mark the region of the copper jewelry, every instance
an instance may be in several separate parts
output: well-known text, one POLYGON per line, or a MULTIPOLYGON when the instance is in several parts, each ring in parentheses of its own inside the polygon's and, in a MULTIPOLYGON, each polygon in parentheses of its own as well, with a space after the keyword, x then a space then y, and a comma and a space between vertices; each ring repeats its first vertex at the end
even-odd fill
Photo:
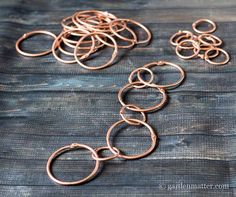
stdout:
POLYGON ((74 55, 75 59, 79 65, 80 64, 83 67, 87 69, 94 70, 96 70, 104 68, 108 66, 113 62, 117 55, 118 51, 118 47, 116 41, 115 42, 114 38, 107 34, 102 32, 92 32, 94 33, 90 33, 84 36, 80 39, 76 45, 74 52, 74 55), (114 50, 111 58, 107 63, 100 66, 92 67, 87 66, 80 61, 80 59, 82 59, 87 58, 89 53, 88 53, 84 55, 79 59, 77 55, 77 49, 80 45, 81 43, 86 37, 91 36, 93 39, 93 35, 94 36, 96 35, 100 35, 108 37, 112 42, 114 45, 114 50))
POLYGON ((35 57, 45 55, 51 52, 57 61, 67 64, 77 63, 84 68, 92 70, 97 70, 105 68, 113 63, 113 61, 117 55, 118 51, 117 49, 124 49, 131 48, 138 44, 144 43, 148 43, 151 39, 151 33, 145 26, 138 22, 131 19, 119 19, 114 15, 110 13, 102 11, 96 10, 86 10, 77 12, 72 15, 62 19, 61 23, 62 29, 61 33, 57 36, 50 32, 44 31, 35 31, 24 34, 16 43, 16 50, 23 55, 28 56, 35 57), (21 42, 31 35, 39 33, 42 34, 47 34, 51 36, 55 39, 52 45, 52 49, 47 51, 35 54, 25 52, 21 50, 19 46, 21 42), (112 58, 105 64, 100 66, 94 67, 90 67, 83 64, 80 60, 87 58, 91 55, 103 49, 105 46, 114 48, 114 53, 113 51, 112 58), (137 36, 131 28, 127 26, 128 22, 136 25, 143 29, 147 33, 147 38, 143 40, 138 41, 137 36), (131 38, 122 37, 119 33, 125 30, 129 32, 131 38), (116 38, 118 38, 128 43, 129 44, 119 45, 117 43, 116 38), (59 55, 55 52, 58 48, 58 53, 63 54, 66 56, 70 57, 70 59, 64 59, 59 55), (84 39, 91 36, 91 40, 86 40, 84 39), (83 50, 83 52, 78 52, 78 50, 83 50), (113 43, 108 42, 107 39, 108 39, 113 43), (64 47, 69 47, 69 50, 68 50, 64 47))
POLYGON ((144 157, 151 153, 155 149, 157 142, 158 137, 153 129, 146 121, 147 121, 145 112, 152 111, 162 107, 167 100, 167 96, 163 88, 169 88, 170 87, 179 85, 182 82, 185 75, 183 70, 181 67, 166 61, 158 61, 151 63, 147 64, 137 69, 131 73, 129 79, 129 83, 122 88, 120 90, 118 94, 118 98, 122 105, 120 110, 120 114, 122 119, 114 123, 108 130, 106 136, 106 141, 107 145, 103 146, 93 149, 89 146, 75 143, 71 145, 60 148, 51 155, 48 160, 47 165, 47 172, 52 181, 62 185, 70 185, 81 184, 94 178, 98 171, 99 170, 100 162, 109 160, 117 158, 130 159, 136 159, 144 157), (147 88, 153 85, 153 72, 149 68, 156 65, 160 66, 166 64, 173 66, 180 70, 181 74, 181 79, 176 82, 176 83, 163 86, 162 88, 156 87, 154 88, 162 93, 163 97, 162 101, 154 107, 150 107, 146 109, 143 109, 133 104, 124 104, 122 100, 123 95, 128 88, 138 88, 142 87, 143 88, 147 88), (91 155, 92 159, 96 161, 96 164, 94 169, 90 175, 79 181, 69 182, 62 181, 54 177, 51 169, 53 160, 59 155, 68 150, 76 148, 81 148, 79 147, 85 148, 91 151, 92 153, 91 155), (146 127, 150 134, 151 140, 151 144, 147 150, 142 153, 133 155, 127 155, 123 153, 120 149, 112 145, 112 132, 114 128, 124 123, 129 125, 133 125, 141 128, 146 127), (147 81, 142 80, 146 83, 145 84, 140 81, 133 81, 134 74, 137 74, 138 79, 142 79, 138 77, 141 71, 147 71, 151 75, 151 79, 147 81), (125 110, 130 110, 134 112, 138 112, 142 115, 142 119, 130 118, 125 116, 125 110), (99 151, 110 150, 112 155, 104 157, 98 155, 99 151))
POLYGON ((215 31, 216 30, 216 26, 215 22, 212 21, 208 19, 200 19, 196 21, 195 21, 192 25, 193 30, 198 33, 200 34, 205 33, 211 33, 215 31), (204 31, 202 31, 196 28, 202 23, 208 23, 212 25, 212 28, 208 30, 204 31))
POLYGON ((175 88, 180 85, 183 81, 185 77, 185 73, 183 69, 178 65, 170 62, 164 61, 160 61, 158 62, 154 62, 144 65, 143 68, 147 68, 149 69, 156 66, 171 66, 175 68, 177 68, 180 73, 180 78, 175 82, 170 84, 162 85, 152 83, 144 81, 142 77, 141 78, 140 70, 137 75, 139 80, 139 81, 148 86, 153 87, 157 87, 167 89, 171 89, 175 88))
POLYGON ((37 31, 32 31, 24 34, 18 39, 15 46, 16 46, 16 50, 21 54, 25 56, 32 57, 37 57, 45 55, 51 53, 51 49, 43 52, 37 53, 30 53, 22 51, 20 47, 20 44, 25 40, 31 36, 35 35, 36 34, 45 34, 50 36, 54 38, 55 39, 56 39, 56 35, 48 31, 40 30, 35 30, 37 31))
POLYGON ((171 35, 170 41, 171 45, 176 46, 175 51, 178 56, 183 59, 189 59, 193 58, 198 57, 205 60, 206 61, 210 64, 217 65, 222 65, 228 63, 230 59, 229 54, 224 50, 220 48, 219 47, 223 44, 222 40, 218 37, 210 33, 214 32, 216 29, 216 24, 212 21, 208 19, 200 19, 198 20, 192 24, 192 26, 195 32, 199 33, 201 35, 195 35, 191 32, 187 31, 182 31, 180 30, 172 36, 171 35), (201 31, 197 29, 198 25, 204 22, 211 23, 212 27, 212 28, 206 31, 201 31), (225 60, 220 62, 216 62, 211 59, 217 58, 220 53, 223 53, 225 56, 225 60), (193 54, 189 56, 185 56, 180 53, 181 50, 193 50, 193 54), (184 46, 188 43, 192 43, 192 45, 190 46, 184 46))
POLYGON ((223 65, 227 63, 230 59, 229 54, 224 50, 220 48, 218 48, 214 47, 216 48, 211 48, 206 51, 205 54, 205 58, 204 58, 208 63, 216 65, 223 65), (225 60, 221 62, 215 62, 209 59, 213 58, 207 54, 211 51, 215 51, 223 53, 225 56, 225 60))
POLYGON ((184 40, 182 41, 177 45, 175 50, 177 55, 183 59, 190 59, 197 56, 200 50, 200 46, 199 45, 196 41, 188 39, 189 40, 184 40), (183 56, 185 55, 180 54, 180 51, 183 49, 182 46, 183 45, 186 43, 190 43, 189 42, 192 43, 192 46, 197 49, 195 50, 193 50, 193 54, 188 56, 183 56))
MULTIPOLYGON (((68 182, 66 181, 62 181, 56 178, 53 174, 51 168, 52 163, 57 157, 58 156, 67 151, 76 149, 80 148, 84 148, 88 150, 92 153, 93 156, 98 157, 97 153, 95 150, 88 146, 83 144, 74 143, 70 145, 62 147, 54 152, 49 158, 46 167, 47 173, 51 180, 58 184, 63 185, 69 186, 70 185, 76 185, 81 184, 92 179, 94 177, 95 177, 98 171, 100 166, 100 162, 99 160, 95 160, 96 162, 94 170, 86 177, 81 180, 77 181, 68 182)), ((115 149, 114 150, 115 152, 115 149)))

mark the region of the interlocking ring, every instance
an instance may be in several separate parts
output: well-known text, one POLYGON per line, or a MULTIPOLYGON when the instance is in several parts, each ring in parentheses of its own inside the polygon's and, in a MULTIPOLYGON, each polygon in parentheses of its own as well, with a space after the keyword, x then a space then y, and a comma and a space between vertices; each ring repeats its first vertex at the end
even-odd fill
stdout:
MULTIPOLYGON (((87 34, 82 37, 81 38, 76 45, 74 52, 74 56, 77 63, 81 66, 87 69, 92 70, 97 70, 102 69, 106 67, 107 67, 112 64, 112 63, 116 57, 118 52, 118 48, 117 43, 112 36, 109 35, 105 33, 101 32, 93 32, 88 34, 87 34), (101 35, 106 37, 110 39, 114 45, 114 49, 110 60, 106 63, 100 66, 92 67, 88 66, 84 64, 79 60, 84 59, 88 57, 89 53, 88 53, 84 55, 79 59, 77 55, 77 47, 78 49, 81 43, 85 38, 89 37, 89 36, 93 38, 96 35, 101 35)), ((105 42, 104 44, 106 45, 105 42)))
POLYGON ((218 37, 211 34, 202 34, 198 36, 198 40, 202 43, 208 46, 218 46, 222 45, 222 40, 218 37), (204 38, 208 40, 215 40, 215 42, 211 43, 208 42, 204 40, 204 38))
POLYGON ((193 35, 193 33, 189 31, 183 30, 185 31, 180 30, 179 31, 175 33, 175 34, 171 36, 170 41, 171 45, 176 46, 177 46, 180 41, 184 38, 188 39, 192 39, 193 35))
POLYGON ((230 58, 228 53, 224 50, 220 48, 211 48, 205 52, 205 56, 204 56, 206 61, 211 64, 216 65, 223 65, 229 62, 230 58), (211 59, 210 61, 211 57, 212 56, 208 56, 208 54, 210 51, 214 50, 212 51, 216 50, 219 51, 225 55, 225 60, 221 62, 213 62, 211 59))
POLYGON ((184 59, 190 59, 197 56, 199 54, 200 48, 199 43, 196 42, 196 41, 188 39, 189 40, 184 40, 182 41, 177 45, 175 50, 177 55, 181 58, 184 59), (183 48, 181 46, 188 42, 192 43, 193 47, 197 49, 195 50, 193 50, 193 54, 188 56, 183 56, 185 55, 180 54, 180 52, 183 48))
POLYGON ((193 30, 198 33, 200 34, 207 33, 211 33, 215 31, 216 30, 216 26, 215 22, 212 21, 208 19, 200 19, 196 21, 192 24, 192 26, 193 30), (204 22, 208 23, 212 25, 212 28, 208 29, 210 30, 202 31, 196 28, 198 27, 200 23, 204 23, 204 22))
POLYGON ((180 85, 183 81, 185 77, 185 73, 183 69, 178 65, 170 62, 164 61, 159 61, 155 62, 152 62, 143 66, 143 68, 147 68, 149 69, 156 66, 163 66, 168 65, 174 67, 178 69, 180 73, 180 78, 175 82, 170 84, 162 85, 151 83, 147 82, 143 80, 140 74, 140 72, 138 72, 138 78, 140 81, 141 82, 147 86, 154 87, 154 88, 157 87, 165 89, 169 89, 174 88, 180 85))
MULTIPOLYGON (((62 181, 56 178, 53 174, 51 168, 52 162, 60 155, 71 150, 74 150, 80 148, 84 148, 88 150, 97 158, 98 158, 97 152, 95 150, 88 146, 84 144, 73 143, 73 144, 66 146, 62 147, 54 152, 49 158, 47 162, 47 166, 46 167, 47 173, 51 180, 58 184, 63 185, 68 185, 66 186, 73 185, 78 185, 86 182, 90 180, 94 177, 95 177, 99 169, 100 165, 100 161, 98 160, 96 160, 95 167, 91 173, 86 177, 78 181, 62 181)), ((115 149, 114 150, 115 152, 115 149)))
POLYGON ((22 55, 30 57, 37 57, 41 56, 46 55, 52 52, 52 50, 51 49, 43 52, 37 53, 30 53, 22 51, 21 47, 20 49, 20 44, 25 40, 31 36, 32 36, 36 34, 45 34, 50 36, 54 38, 55 39, 57 38, 56 35, 48 31, 40 30, 35 30, 37 31, 32 31, 24 34, 18 39, 15 46, 17 51, 22 55))
MULTIPOLYGON (((136 159, 141 158, 149 154, 153 151, 156 146, 157 140, 157 136, 156 134, 150 125, 145 122, 142 121, 137 119, 128 119, 133 122, 139 123, 148 128, 149 131, 151 136, 152 143, 149 149, 147 150, 143 153, 135 155, 127 155, 120 153, 119 156, 120 158, 129 159, 136 159)), ((120 125, 120 124, 125 122, 125 120, 121 119, 123 120, 120 120, 115 123, 108 129, 106 137, 107 145, 111 152, 115 154, 116 154, 116 151, 111 144, 110 140, 112 131, 116 126, 120 125)))
POLYGON ((113 34, 122 39, 126 40, 130 40, 130 41, 134 39, 125 38, 127 37, 122 36, 119 34, 113 29, 115 24, 120 21, 123 22, 131 23, 138 26, 143 29, 146 33, 147 34, 147 38, 146 39, 137 41, 136 45, 137 44, 141 44, 148 43, 151 39, 151 33, 145 26, 138 22, 134 20, 130 19, 116 19, 112 21, 111 21, 110 25, 109 23, 110 30, 113 34))
MULTIPOLYGON (((124 116, 124 112, 126 108, 127 110, 129 106, 130 107, 137 109, 141 110, 140 109, 140 108, 132 104, 127 104, 129 105, 123 106, 121 107, 120 114, 123 120, 126 120, 124 121, 131 125, 140 125, 140 123, 133 122, 129 120, 130 118, 129 119, 124 116)), ((142 121, 145 122, 146 122, 146 116, 144 112, 140 112, 143 118, 142 121)))
MULTIPOLYGON (((158 91, 162 94, 163 98, 162 98, 161 102, 151 107, 146 108, 142 108, 140 107, 136 108, 131 106, 128 106, 127 108, 133 111, 140 112, 147 112, 154 111, 161 108, 162 107, 163 107, 167 100, 167 96, 164 89, 157 87, 153 88, 158 91)), ((130 83, 126 84, 123 88, 122 87, 118 93, 118 99, 122 106, 126 106, 129 104, 125 104, 123 100, 123 93, 127 90, 135 87, 133 86, 136 85, 141 85, 144 83, 140 82, 132 82, 134 83, 130 83)))
MULTIPOLYGON (((129 83, 133 83, 134 81, 133 82, 134 75, 139 73, 141 70, 149 72, 149 73, 151 76, 149 80, 150 81, 147 81, 148 84, 152 83, 153 79, 154 81, 154 76, 153 72, 149 69, 147 68, 141 67, 139 68, 138 68, 134 70, 130 73, 130 75, 128 79, 129 83)), ((137 85, 133 86, 136 88, 143 88, 147 86, 144 84, 139 86, 137 85)))
MULTIPOLYGON (((98 157, 100 156, 96 157, 95 155, 92 155, 93 159, 95 160, 102 161, 106 161, 117 158, 118 157, 119 157, 120 152, 116 147, 112 147, 114 148, 112 149, 116 151, 116 154, 113 153, 113 155, 105 157, 98 157)), ((104 146, 94 149, 97 153, 97 154, 101 151, 106 150, 110 150, 109 147, 105 146, 104 146)))

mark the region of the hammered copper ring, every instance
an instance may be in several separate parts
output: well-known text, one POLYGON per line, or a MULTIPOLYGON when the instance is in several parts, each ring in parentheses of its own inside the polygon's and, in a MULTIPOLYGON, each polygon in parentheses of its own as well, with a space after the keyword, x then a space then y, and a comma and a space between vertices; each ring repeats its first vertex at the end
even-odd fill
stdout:
POLYGON ((205 19, 200 19, 196 21, 192 24, 192 26, 193 30, 198 33, 200 34, 207 33, 211 33, 215 31, 216 30, 216 26, 215 22, 211 21, 213 20, 205 19), (204 23, 204 22, 208 23, 212 25, 212 29, 211 27, 210 29, 205 31, 200 31, 202 30, 197 29, 197 26, 202 23, 204 23))
POLYGON ((147 86, 153 87, 157 87, 165 89, 169 89, 174 88, 180 85, 183 81, 185 77, 185 73, 183 69, 178 65, 170 62, 164 61, 157 61, 159 62, 154 62, 147 64, 142 67, 146 68, 150 68, 156 66, 163 66, 167 65, 177 68, 180 73, 180 78, 175 82, 170 84, 162 85, 151 83, 144 81, 140 75, 140 72, 138 72, 138 77, 141 82, 147 86))
MULTIPOLYGON (((130 121, 142 124, 143 126, 147 127, 150 133, 151 137, 152 143, 149 149, 147 150, 143 153, 135 155, 127 155, 120 153, 119 156, 120 158, 129 159, 136 159, 141 158, 149 154, 153 151, 156 146, 157 140, 157 136, 156 134, 150 125, 145 122, 142 121, 137 119, 129 119, 130 121)), ((109 128, 107 132, 106 139, 107 145, 111 152, 115 154, 116 154, 116 150, 113 149, 113 146, 112 146, 110 141, 111 135, 112 130, 118 125, 126 121, 122 120, 120 120, 115 123, 109 128)))
POLYGON ((78 181, 62 181, 56 178, 53 174, 51 168, 52 163, 56 158, 58 156, 68 151, 80 148, 84 148, 88 150, 96 157, 98 157, 97 153, 95 150, 88 146, 84 144, 73 143, 73 144, 66 146, 60 148, 53 153, 52 154, 49 158, 47 162, 47 166, 46 167, 47 173, 51 180, 58 184, 63 185, 69 186, 70 185, 78 185, 86 182, 90 180, 94 177, 95 177, 99 169, 100 165, 100 161, 96 160, 95 160, 96 162, 94 170, 86 177, 78 181))
POLYGON ((22 51, 20 47, 20 44, 25 40, 31 36, 35 35, 36 34, 45 34, 50 36, 54 38, 55 39, 57 38, 56 35, 48 31, 40 30, 35 30, 37 31, 32 31, 24 34, 18 39, 15 45, 17 51, 22 55, 30 57, 37 57, 41 56, 46 55, 52 52, 52 50, 51 49, 43 52, 37 53, 30 53, 22 51))
MULTIPOLYGON (((154 111, 161 108, 162 107, 163 107, 167 100, 167 94, 166 94, 164 89, 157 87, 154 88, 154 89, 161 93, 163 97, 160 103, 157 104, 151 107, 145 108, 138 107, 138 109, 130 106, 131 107, 126 107, 129 109, 133 111, 140 112, 147 112, 154 111)), ((141 85, 144 83, 140 82, 132 82, 134 83, 130 83, 126 84, 123 88, 122 87, 118 93, 118 99, 122 106, 126 106, 129 104, 124 103, 123 99, 123 95, 125 91, 129 89, 134 88, 134 85, 141 85)))

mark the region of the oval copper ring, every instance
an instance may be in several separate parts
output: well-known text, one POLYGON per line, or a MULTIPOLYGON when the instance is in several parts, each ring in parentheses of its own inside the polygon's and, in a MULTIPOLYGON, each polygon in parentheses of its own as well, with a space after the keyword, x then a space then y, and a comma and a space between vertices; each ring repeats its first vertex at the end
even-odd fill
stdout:
POLYGON ((205 33, 211 33, 215 31, 216 30, 216 26, 215 22, 212 21, 208 19, 200 19, 196 21, 195 21, 192 25, 193 30, 198 33, 200 34, 205 33), (212 25, 212 28, 208 30, 204 31, 202 31, 198 29, 197 30, 197 26, 201 23, 205 23, 204 22, 208 23, 212 25))
POLYGON ((200 48, 200 46, 196 41, 188 39, 189 40, 184 40, 182 41, 177 45, 175 50, 177 55, 181 58, 184 59, 190 59, 195 57, 199 54, 200 48), (184 43, 188 43, 186 42, 191 42, 194 48, 196 48, 196 50, 193 50, 193 54, 188 56, 183 56, 185 55, 180 54, 179 50, 180 50, 184 49, 181 47, 184 43))
POLYGON ((88 150, 96 157, 98 157, 97 153, 95 150, 88 146, 84 144, 73 143, 73 144, 66 146, 62 147, 54 152, 49 158, 47 162, 47 166, 46 167, 47 173, 51 180, 61 185, 68 185, 66 186, 73 185, 78 185, 88 181, 92 179, 97 173, 99 169, 100 165, 100 161, 96 160, 95 168, 93 170, 88 176, 78 181, 69 181, 71 182, 66 181, 62 181, 56 178, 53 174, 51 168, 52 163, 56 158, 58 156, 68 151, 73 150, 80 148, 83 148, 88 150))
POLYGON ((220 48, 212 48, 208 50, 205 52, 205 60, 209 63, 215 65, 223 65, 229 62, 230 58, 228 53, 224 50, 220 48), (212 57, 208 56, 208 53, 213 50, 219 51, 224 54, 226 58, 225 59, 224 61, 220 62, 214 62, 211 60, 209 59, 212 57))
POLYGON ((37 57, 41 56, 46 55, 52 52, 52 50, 51 49, 43 52, 37 53, 31 53, 25 52, 20 49, 20 44, 29 37, 34 35, 37 34, 45 34, 50 36, 54 38, 55 39, 57 38, 56 35, 48 31, 40 30, 35 30, 37 31, 32 31, 24 34, 18 39, 15 45, 17 51, 22 55, 30 57, 37 57))
POLYGON ((152 83, 147 83, 149 82, 144 81, 140 75, 140 72, 138 72, 138 77, 141 82, 148 86, 153 87, 157 87, 165 89, 169 89, 174 88, 180 85, 184 79, 185 77, 185 73, 183 69, 178 65, 170 62, 164 61, 157 61, 159 62, 154 62, 147 64, 142 67, 146 68, 150 68, 156 66, 163 66, 168 65, 174 67, 178 69, 180 73, 180 77, 176 82, 169 84, 165 85, 161 85, 152 83))
MULTIPOLYGON (((133 78, 135 73, 139 74, 140 76, 140 72, 141 70, 149 72, 151 76, 149 80, 150 81, 147 81, 148 84, 152 83, 153 79, 154 81, 154 76, 153 72, 149 69, 147 68, 141 67, 139 68, 138 68, 134 70, 130 73, 130 75, 128 79, 129 83, 133 83, 133 78)), ((136 88, 143 88, 147 86, 144 84, 139 86, 137 85, 133 86, 136 88)))
POLYGON ((185 31, 179 30, 179 31, 175 33, 175 34, 171 36, 170 40, 170 44, 174 46, 177 46, 179 42, 177 42, 183 38, 191 39, 193 37, 193 33, 189 31, 185 31), (176 38, 177 37, 179 38, 176 38))
MULTIPOLYGON (((93 159, 96 160, 101 161, 105 161, 113 159, 119 157, 120 152, 116 147, 112 147, 114 148, 112 149, 116 151, 115 155, 112 151, 113 155, 105 157, 98 157, 100 156, 96 157, 95 155, 92 155, 93 159)), ((109 147, 105 146, 104 146, 94 149, 97 153, 97 156, 99 152, 105 150, 110 150, 109 147)))
MULTIPOLYGON (((157 136, 156 134, 150 125, 145 122, 142 121, 137 119, 129 119, 133 122, 139 123, 148 128, 149 131, 151 136, 152 143, 149 149, 147 150, 143 153, 135 155, 127 155, 120 153, 119 156, 120 158, 129 159, 136 159, 141 158, 149 154, 153 151, 156 146, 157 140, 157 136)), ((112 144, 111 146, 110 138, 112 130, 118 125, 126 121, 122 120, 119 120, 110 127, 107 132, 106 139, 107 145, 111 152, 115 154, 116 154, 116 150, 114 150, 112 144)))
POLYGON ((145 26, 138 22, 134 20, 130 19, 116 19, 112 21, 111 22, 109 25, 110 30, 113 34, 122 39, 127 40, 132 40, 128 38, 127 38, 123 36, 122 36, 116 32, 113 28, 113 27, 116 23, 120 21, 127 22, 127 23, 129 22, 138 26, 146 32, 147 36, 147 38, 143 40, 137 41, 136 45, 137 44, 141 44, 148 43, 151 39, 152 36, 151 33, 145 26))
MULTIPOLYGON (((76 45, 74 52, 74 55, 75 59, 79 65, 87 69, 92 70, 97 70, 102 69, 109 66, 114 60, 116 57, 118 52, 118 48, 117 43, 113 37, 105 33, 101 32, 94 32, 90 33, 82 37, 81 38, 76 45), (114 51, 113 51, 111 59, 106 63, 100 66, 93 67, 87 66, 80 61, 82 59, 83 59, 87 58, 88 54, 91 54, 89 53, 88 53, 84 55, 79 59, 78 60, 77 53, 77 49, 81 43, 86 37, 91 36, 92 38, 96 35, 100 35, 104 36, 108 38, 113 42, 114 46, 114 51)), ((106 45, 105 42, 104 44, 106 45)))
MULTIPOLYGON (((124 113, 125 109, 128 109, 128 107, 136 108, 137 109, 141 109, 136 106, 132 104, 129 104, 125 106, 122 106, 120 110, 120 114, 123 120, 126 120, 124 121, 131 125, 140 125, 140 123, 133 122, 129 120, 130 118, 129 119, 124 116, 124 113)), ((144 112, 140 112, 143 118, 142 121, 145 122, 146 122, 146 116, 144 112)))
MULTIPOLYGON (((147 112, 154 111, 161 108, 162 107, 163 107, 167 100, 167 96, 164 89, 157 87, 153 88, 158 91, 162 94, 163 98, 162 98, 161 102, 151 107, 146 108, 142 108, 138 107, 139 108, 130 107, 126 107, 130 110, 138 112, 147 112)), ((126 84, 123 88, 122 87, 118 93, 118 99, 122 106, 126 106, 128 105, 123 102, 123 94, 125 91, 134 87, 134 85, 139 85, 144 84, 141 82, 132 82, 134 83, 130 83, 126 84)))
POLYGON ((202 43, 208 46, 220 46, 222 44, 222 40, 216 36, 215 36, 211 34, 202 34, 198 36, 198 40, 202 43), (207 38, 209 40, 215 40, 211 43, 208 42, 202 39, 207 38))

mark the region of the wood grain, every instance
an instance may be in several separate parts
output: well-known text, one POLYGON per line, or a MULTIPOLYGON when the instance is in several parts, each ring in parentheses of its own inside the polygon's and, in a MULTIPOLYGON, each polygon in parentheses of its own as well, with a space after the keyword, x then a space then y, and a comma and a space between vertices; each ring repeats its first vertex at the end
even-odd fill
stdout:
MULTIPOLYGON (((69 1, 57 0, 50 1, 22 0, 2 0, 0 4, 0 174, 0 196, 9 197, 30 196, 34 197, 77 196, 85 197, 98 196, 156 196, 231 197, 236 196, 236 69, 235 61, 236 33, 236 0, 221 1, 217 0, 188 0, 160 1, 154 0, 144 1, 140 0, 124 1, 91 1, 73 0, 69 1), (127 77, 132 70, 145 64, 157 60, 166 60, 177 63, 185 69, 187 77, 184 83, 178 88, 168 92, 169 104, 161 110, 148 115, 148 121, 158 133, 159 139, 159 144, 156 150, 149 156, 140 160, 130 161, 115 160, 107 162, 96 179, 84 185, 72 187, 64 187, 53 184, 46 175, 45 167, 47 159, 54 150, 62 146, 75 142, 85 143, 95 148, 105 144, 105 134, 110 125, 120 118, 118 114, 120 106, 117 97, 117 92, 127 81, 127 77), (61 31, 60 20, 78 9, 98 9, 110 11, 120 17, 132 18, 141 22, 150 28, 153 34, 153 40, 149 46, 140 46, 128 51, 120 50, 117 63, 107 69, 97 72, 92 72, 81 68, 77 65, 66 65, 59 63, 50 55, 33 59, 20 56, 15 50, 14 45, 17 38, 26 32, 36 29, 44 29, 57 33, 61 31), (231 54, 231 60, 227 65, 218 67, 212 66, 201 60, 192 60, 186 61, 178 59, 168 41, 170 36, 179 29, 186 29, 191 30, 191 23, 198 18, 209 18, 217 22, 218 28, 215 34, 224 40, 224 48, 231 54), (179 183, 188 184, 227 185, 227 189, 202 189, 174 189, 179 183)), ((57 176, 72 180, 85 175, 93 166, 89 153, 76 151, 59 157, 59 161, 55 163, 57 176)), ((141 129, 127 127, 118 136, 114 143, 128 153, 139 153, 145 150, 150 141, 146 131, 141 129)), ((152 91, 140 93, 131 92, 131 97, 135 102, 145 106, 155 103, 160 97, 152 91)), ((176 72, 167 68, 158 71, 160 82, 173 80, 177 77, 176 72)), ((27 47, 38 50, 51 45, 51 40, 36 39, 27 47)), ((96 63, 103 61, 110 54, 104 54, 96 63)))

